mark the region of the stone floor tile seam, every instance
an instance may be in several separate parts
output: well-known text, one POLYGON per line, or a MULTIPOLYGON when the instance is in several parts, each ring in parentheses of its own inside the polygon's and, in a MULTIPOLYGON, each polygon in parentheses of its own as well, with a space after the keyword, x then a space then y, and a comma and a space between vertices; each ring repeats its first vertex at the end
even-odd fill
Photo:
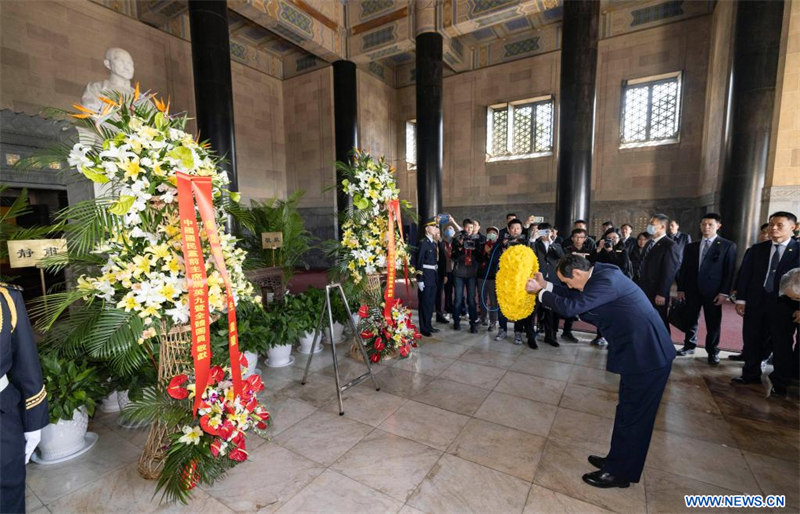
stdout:
MULTIPOLYGON (((558 405, 554 405, 523 397, 504 392, 491 390, 493 391, 484 401, 478 409, 475 414, 479 412, 484 403, 490 399, 492 394, 501 394, 528 401, 558 409, 558 405)), ((474 415, 469 417, 491 422, 505 427, 517 430, 521 430, 520 428, 504 424, 498 420, 489 420, 485 418, 480 418, 474 415)), ((548 434, 551 429, 555 419, 555 415, 548 428, 548 434)), ((525 429, 521 431, 527 432, 525 429)), ((537 436, 541 434, 533 434, 537 436)), ((547 437, 546 435, 541 437, 547 437)))

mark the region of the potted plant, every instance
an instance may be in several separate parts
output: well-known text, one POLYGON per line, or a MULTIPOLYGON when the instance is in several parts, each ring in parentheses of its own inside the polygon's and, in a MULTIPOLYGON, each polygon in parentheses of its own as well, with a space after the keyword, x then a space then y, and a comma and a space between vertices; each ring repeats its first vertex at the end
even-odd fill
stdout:
MULTIPOLYGON (((324 292, 318 288, 309 287, 305 292, 295 295, 290 295, 286 300, 291 306, 290 310, 297 324, 297 329, 299 333, 299 347, 298 351, 303 354, 307 354, 311 353, 313 343, 317 333, 321 310, 324 304, 324 292)), ((319 353, 322 349, 321 344, 318 344, 313 353, 319 353)))
POLYGON ((267 366, 272 367, 281 367, 291 365, 294 360, 291 355, 291 348, 301 333, 300 329, 301 325, 295 318, 292 308, 292 300, 287 300, 289 295, 286 295, 281 303, 273 309, 265 313, 269 334, 266 340, 268 359, 267 366))
POLYGON ((97 438, 96 434, 87 435, 88 422, 89 416, 93 415, 98 402, 108 394, 105 381, 97 368, 86 361, 63 359, 54 354, 42 354, 41 361, 51 423, 42 430, 41 442, 38 447, 39 456, 37 461, 43 463, 60 462, 76 456, 86 451, 93 445, 97 438))

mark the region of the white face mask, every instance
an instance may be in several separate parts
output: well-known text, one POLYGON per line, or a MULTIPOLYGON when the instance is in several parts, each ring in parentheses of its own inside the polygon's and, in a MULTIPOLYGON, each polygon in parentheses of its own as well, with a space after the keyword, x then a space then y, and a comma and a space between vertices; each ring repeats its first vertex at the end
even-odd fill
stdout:
POLYGON ((497 236, 498 237, 496 233, 490 233, 486 235, 488 240, 493 242, 497 240, 497 236))
POLYGON ((656 233, 656 229, 655 225, 651 224, 648 224, 646 228, 646 232, 651 235, 653 235, 656 233))

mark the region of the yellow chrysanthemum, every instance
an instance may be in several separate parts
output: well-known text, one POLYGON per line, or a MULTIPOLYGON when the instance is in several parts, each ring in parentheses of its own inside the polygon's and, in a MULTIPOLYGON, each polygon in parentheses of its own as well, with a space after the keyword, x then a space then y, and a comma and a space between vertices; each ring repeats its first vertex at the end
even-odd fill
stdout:
POLYGON ((539 268, 538 261, 532 249, 523 245, 516 245, 507 249, 500 258, 498 271, 496 275, 496 290, 499 306, 504 316, 508 319, 514 321, 526 318, 534 311, 536 296, 526 292, 525 287, 528 279, 532 278, 539 268))

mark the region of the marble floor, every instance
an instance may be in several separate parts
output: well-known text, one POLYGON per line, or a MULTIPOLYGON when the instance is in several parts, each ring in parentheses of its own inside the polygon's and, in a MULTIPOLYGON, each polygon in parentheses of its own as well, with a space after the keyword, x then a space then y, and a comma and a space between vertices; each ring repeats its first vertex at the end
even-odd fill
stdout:
MULTIPOLYGON (((493 340, 488 333, 471 334, 442 327, 437 337, 423 339, 412 358, 374 367, 382 388, 377 393, 368 381, 344 393, 345 416, 338 415, 330 348, 314 357, 309 381, 304 387, 299 384, 307 357, 299 354, 293 366, 275 369, 262 366, 267 390, 262 394, 274 417, 270 442, 254 438, 249 441, 250 458, 213 487, 197 489, 190 506, 160 505, 153 496, 154 484, 138 477, 135 463, 147 431, 119 428, 115 415, 97 415, 89 428, 100 435, 98 444, 86 454, 68 463, 50 466, 28 465, 28 512, 150 512, 154 511, 227 512, 480 512, 484 513, 527 512, 684 512, 684 494, 786 494, 788 512, 800 511, 800 438, 797 390, 789 399, 766 399, 763 386, 733 387, 728 383, 741 367, 725 358, 718 368, 709 368, 702 353, 676 361, 661 405, 643 479, 627 489, 600 490, 582 483, 580 475, 593 469, 586 461, 587 455, 607 452, 617 397, 618 376, 605 372, 605 351, 589 345, 590 334, 583 334, 579 343, 563 343, 559 349, 543 344, 539 350, 493 340)), ((364 366, 346 356, 347 343, 340 345, 340 373, 351 377, 361 373, 364 366)))

